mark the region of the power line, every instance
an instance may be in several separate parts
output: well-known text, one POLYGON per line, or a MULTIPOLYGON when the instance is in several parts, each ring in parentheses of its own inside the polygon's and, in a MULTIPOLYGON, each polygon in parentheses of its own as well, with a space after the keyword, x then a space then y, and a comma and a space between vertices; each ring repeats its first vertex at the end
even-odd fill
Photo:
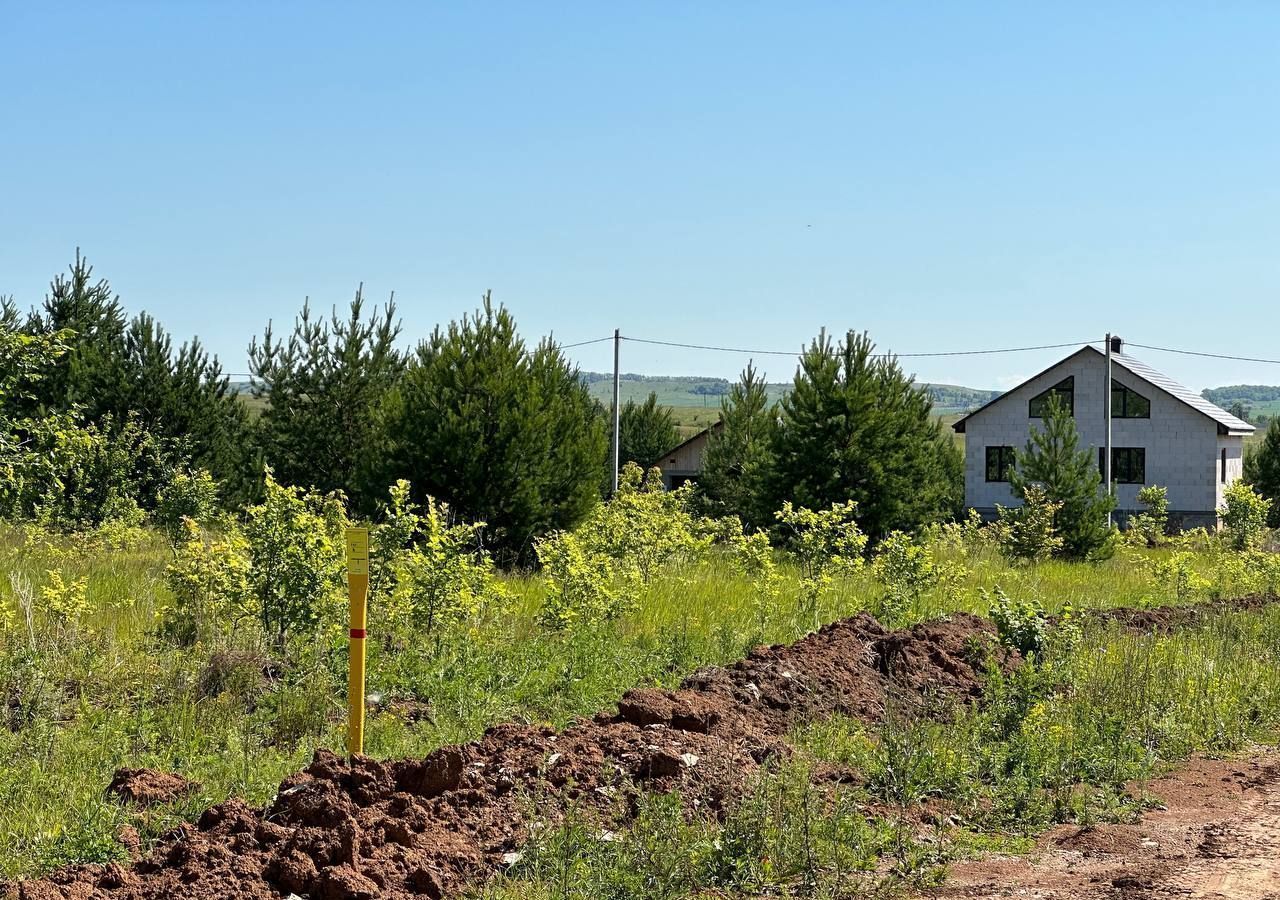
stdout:
POLYGON ((623 335, 621 339, 625 341, 656 345, 691 349, 763 355, 799 356, 801 351, 750 350, 744 349, 691 344, 631 337, 623 335))
MULTIPOLYGON (((1076 347, 1086 344, 1099 342, 1095 340, 997 349, 903 353, 889 353, 875 354, 882 357, 893 356, 900 358, 952 357, 985 355, 1076 347)), ((803 351, 758 350, 694 344, 622 336, 622 340, 648 344, 710 351, 731 352, 745 354, 787 356, 794 357, 802 355, 803 351)))
POLYGON ((558 345, 560 349, 566 349, 600 343, 613 340, 613 336, 611 334, 610 336, 568 344, 562 344, 558 345))
POLYGON ((1166 348, 1126 341, 1124 345, 1150 350, 1199 357, 1258 363, 1275 364, 1280 365, 1280 360, 1238 356, 1205 352, 1166 348))

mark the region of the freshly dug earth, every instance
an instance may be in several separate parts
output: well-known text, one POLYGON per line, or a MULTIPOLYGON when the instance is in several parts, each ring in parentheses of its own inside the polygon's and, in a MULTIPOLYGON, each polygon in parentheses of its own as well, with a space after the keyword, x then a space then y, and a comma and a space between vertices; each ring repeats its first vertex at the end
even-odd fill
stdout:
POLYGON ((200 790, 200 785, 185 778, 179 774, 144 768, 137 769, 119 768, 105 792, 120 801, 144 807, 176 801, 186 795, 200 790))
POLYGON ((358 757, 352 765, 323 750, 306 770, 284 781, 274 802, 257 811, 234 799, 207 810, 195 825, 184 825, 166 836, 149 856, 131 866, 85 865, 11 887, 7 895, 22 900, 159 900, 163 898, 278 898, 296 894, 319 900, 366 900, 412 896, 443 897, 488 878, 525 844, 533 821, 554 821, 570 802, 625 819, 638 789, 681 790, 686 798, 713 812, 725 806, 767 758, 789 753, 783 737, 796 722, 839 713, 874 722, 889 702, 923 704, 933 693, 965 702, 981 695, 980 656, 996 641, 993 627, 984 620, 967 614, 891 632, 865 614, 826 627, 791 646, 759 648, 731 667, 699 670, 678 691, 636 690, 623 697, 617 712, 579 722, 562 731, 517 724, 498 725, 473 744, 444 748, 425 758, 384 763, 358 757))
POLYGON ((1132 824, 1102 824, 1090 827, 1060 826, 1040 837, 1038 852, 1030 857, 994 857, 953 865, 946 886, 927 895, 933 898, 966 898, 984 900, 1014 896, 1042 900, 1156 900, 1160 898, 1214 898, 1218 900, 1280 900, 1280 749, 1260 748, 1242 758, 1221 760, 1200 757, 1147 785, 1129 785, 1134 794, 1146 793, 1161 801, 1161 807, 1132 824))
POLYGON ((1128 607, 1086 610, 1077 614, 1087 621, 1098 622, 1112 622, 1129 631, 1167 633, 1178 629, 1197 626, 1216 616, 1234 612, 1258 611, 1278 601, 1276 597, 1264 595, 1251 595, 1237 598, 1221 598, 1194 604, 1164 606, 1141 609, 1128 607))

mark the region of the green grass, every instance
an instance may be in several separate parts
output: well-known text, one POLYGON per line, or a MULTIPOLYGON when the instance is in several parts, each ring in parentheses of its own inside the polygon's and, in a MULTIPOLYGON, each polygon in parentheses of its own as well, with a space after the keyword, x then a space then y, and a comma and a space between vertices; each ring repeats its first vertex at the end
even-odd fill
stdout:
MULTIPOLYGON (((154 535, 124 546, 98 537, 59 538, 7 527, 0 534, 0 616, 6 617, 0 651, 0 877, 36 873, 69 862, 120 858, 113 831, 128 819, 151 837, 206 805, 236 795, 258 805, 270 798, 282 777, 300 767, 317 747, 342 748, 346 644, 337 625, 313 640, 296 641, 285 656, 268 650, 254 629, 237 632, 215 646, 175 647, 155 635, 159 611, 170 599, 164 576, 170 552, 154 535), (137 817, 103 798, 103 789, 120 765, 155 766, 181 772, 203 785, 189 801, 137 817), (43 595, 52 569, 68 584, 84 577, 86 610, 64 620, 43 595)), ((560 724, 612 705, 624 691, 639 684, 674 685, 698 665, 733 661, 755 644, 793 641, 820 624, 878 606, 884 590, 867 572, 836 582, 811 609, 801 605, 797 572, 783 565, 780 601, 762 608, 749 581, 714 561, 668 573, 644 589, 634 612, 598 632, 561 635, 539 627, 536 616, 545 587, 537 576, 506 579, 514 600, 511 610, 479 620, 440 646, 411 633, 382 633, 375 604, 370 619, 369 688, 389 706, 410 701, 428 714, 411 723, 393 712, 372 715, 367 728, 367 751, 381 757, 423 754, 440 745, 474 738, 493 723, 516 719, 560 724)), ((986 612, 983 591, 999 586, 1012 595, 1038 597, 1048 610, 1177 602, 1173 587, 1155 582, 1144 550, 1096 566, 1053 561, 1034 568, 1012 567, 991 550, 951 549, 942 558, 964 569, 951 587, 924 592, 901 616, 904 623, 959 609, 986 612)), ((1241 573, 1205 552, 1195 562, 1217 594, 1245 591, 1241 573)))
POLYGON ((1064 631, 1039 662, 1006 676, 992 669, 982 702, 974 706, 922 716, 914 705, 891 706, 884 721, 874 726, 840 717, 801 726, 791 738, 797 756, 763 773, 720 822, 683 807, 677 795, 640 797, 637 818, 621 835, 607 830, 607 823, 571 816, 568 822, 543 832, 512 870, 480 894, 490 900, 563 897, 638 898, 800 896, 820 897, 889 896, 942 880, 947 861, 986 852, 1025 853, 1033 848, 1032 836, 1055 823, 1127 820, 1158 800, 1144 788, 1148 778, 1194 751, 1233 753, 1255 738, 1272 738, 1280 715, 1280 609, 1222 615, 1180 634, 1139 636, 1101 625, 1076 638, 1064 631), (810 778, 816 765, 838 766, 847 776, 836 783, 810 778))

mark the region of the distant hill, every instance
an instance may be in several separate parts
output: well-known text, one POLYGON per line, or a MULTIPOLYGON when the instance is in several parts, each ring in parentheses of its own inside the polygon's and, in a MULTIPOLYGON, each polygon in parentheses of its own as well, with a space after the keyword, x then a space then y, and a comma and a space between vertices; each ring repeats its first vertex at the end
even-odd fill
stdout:
POLYGON ((1237 404, 1244 409, 1246 419, 1255 424, 1266 424, 1270 419, 1280 416, 1280 386, 1258 385, 1231 385, 1215 388, 1207 388, 1202 391, 1202 396, 1223 409, 1231 410, 1237 404))
POLYGON ((1202 396, 1219 406, 1225 407, 1235 402, 1240 402, 1248 404, 1259 404, 1280 402, 1280 386, 1256 385, 1230 385, 1217 388, 1207 388, 1202 391, 1202 396))
MULTIPOLYGON (((678 408, 677 419, 683 424, 704 426, 715 420, 713 411, 718 409, 721 397, 729 392, 732 382, 723 378, 696 376, 654 376, 627 373, 620 375, 620 392, 623 403, 632 400, 642 403, 652 391, 661 405, 678 408)), ((1001 392, 944 384, 924 383, 935 405, 935 413, 949 415, 968 412, 994 399, 1001 392)), ((612 373, 583 372, 582 378, 594 398, 607 405, 612 399, 612 373)), ((248 380, 230 383, 230 390, 243 396, 246 402, 255 408, 265 403, 252 399, 248 380)), ((767 384, 771 401, 779 400, 790 390, 790 382, 767 384)))
MULTIPOLYGON (((722 378, 691 376, 654 376, 625 373, 620 376, 620 395, 624 403, 631 399, 641 403, 652 392, 656 394, 659 404, 675 407, 698 407, 715 408, 719 406, 720 398, 730 390, 731 382, 722 378)), ((939 413, 967 412, 994 399, 1000 392, 953 385, 925 383, 939 413)), ((583 372, 582 376, 593 396, 606 404, 612 401, 612 373, 583 372)), ((792 386, 788 383, 772 383, 767 386, 772 400, 780 400, 792 386)))

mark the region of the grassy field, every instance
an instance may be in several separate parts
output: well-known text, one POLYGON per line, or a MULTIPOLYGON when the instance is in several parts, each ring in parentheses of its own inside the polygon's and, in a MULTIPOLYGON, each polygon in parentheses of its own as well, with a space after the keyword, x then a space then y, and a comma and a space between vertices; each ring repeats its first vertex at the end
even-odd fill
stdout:
POLYGON ((671 796, 642 797, 633 827, 604 841, 590 821, 573 820, 537 842, 514 871, 483 892, 490 900, 527 900, 531 898, 808 896, 820 898, 917 896, 917 889, 945 881, 947 862, 990 851, 1006 854, 1031 853, 1035 835, 1057 822, 1091 823, 1128 821, 1161 802, 1142 785, 1190 752, 1232 753, 1256 739, 1275 741, 1280 709, 1280 607, 1257 613, 1226 613, 1184 632, 1143 636, 1112 626, 1087 628, 1072 642, 1054 642, 1037 665, 990 677, 983 703, 936 717, 920 717, 905 706, 876 725, 839 717, 801 725, 791 737, 794 757, 765 772, 723 820, 689 819, 671 796))
MULTIPOLYGON (((660 405, 682 408, 718 408, 722 396, 728 393, 731 386, 729 380, 694 376, 674 377, 625 374, 621 376, 619 388, 622 402, 634 401, 641 404, 652 392, 660 405)), ((954 385, 923 383, 930 392, 939 413, 957 413, 976 408, 995 396, 997 392, 954 385)), ((593 397, 606 405, 612 403, 612 376, 605 373, 583 373, 593 397)), ((767 384, 770 401, 777 402, 791 389, 789 381, 767 384)))
MULTIPOLYGON (((124 852, 114 836, 121 825, 133 824, 147 840, 212 803, 236 795, 259 805, 319 747, 341 748, 346 662, 342 624, 332 621, 310 638, 274 648, 254 627, 231 629, 212 641, 180 647, 158 631, 162 611, 172 600, 165 576, 172 552, 155 533, 115 532, 66 537, 11 526, 0 533, 0 557, 8 576, 0 587, 0 606, 6 627, 0 642, 0 716, 0 876, 38 873, 69 862, 119 859, 124 852), (200 783, 201 789, 184 802, 138 814, 103 798, 114 768, 124 765, 173 769, 200 783)), ((729 566, 707 559, 662 571, 640 592, 633 609, 606 627, 566 632, 548 630, 538 619, 549 586, 538 576, 506 576, 509 603, 498 613, 479 616, 446 641, 424 641, 411 630, 382 631, 375 601, 370 627, 370 691, 380 702, 368 725, 367 750, 380 757, 421 755, 443 744, 472 739, 492 724, 515 719, 560 725, 613 704, 626 689, 643 684, 674 686, 696 666, 733 661, 758 643, 791 642, 821 624, 867 609, 882 611, 887 588, 869 569, 837 579, 807 602, 796 566, 782 559, 776 600, 762 604, 755 583, 729 566)), ((1151 606, 1258 589, 1233 554, 1212 548, 1178 557, 1195 576, 1193 588, 1155 566, 1169 551, 1127 551, 1105 564, 1051 562, 1032 567, 1011 565, 993 550, 940 543, 931 551, 951 575, 913 598, 894 618, 905 624, 962 609, 986 614, 994 590, 1038 601, 1051 613, 1069 607, 1151 606)), ((1160 669, 1205 690, 1196 657, 1169 650, 1160 669)), ((1271 706, 1250 724, 1231 713, 1222 733, 1235 737, 1272 722, 1271 706)), ((1177 745, 1178 751, 1203 743, 1199 729, 1177 745)), ((1125 650, 1154 660, 1155 647, 1125 650)))

